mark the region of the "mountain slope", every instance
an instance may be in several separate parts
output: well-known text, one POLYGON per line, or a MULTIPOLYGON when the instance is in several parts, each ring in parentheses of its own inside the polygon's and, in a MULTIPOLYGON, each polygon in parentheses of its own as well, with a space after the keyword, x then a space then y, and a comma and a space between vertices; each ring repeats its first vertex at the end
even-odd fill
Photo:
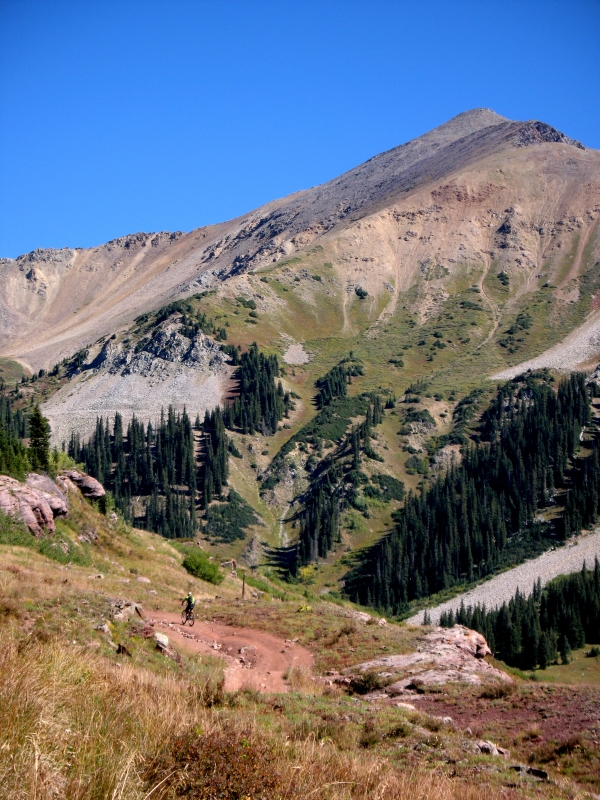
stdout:
POLYGON ((379 295, 391 275, 397 288, 408 288, 427 259, 456 259, 457 226, 467 240, 475 235, 472 248, 479 259, 487 258, 484 250, 527 247, 527 264, 540 269, 543 252, 566 220, 593 214, 600 184, 600 157, 542 122, 511 122, 488 110, 482 108, 462 114, 421 137, 378 156, 326 184, 271 203, 236 220, 187 233, 134 234, 89 250, 36 251, 15 260, 0 260, 0 353, 23 359, 34 368, 48 367, 63 357, 130 322, 136 316, 177 297, 285 259, 331 242, 338 272, 351 283, 357 272, 348 268, 350 259, 374 259, 361 273, 379 295), (506 219, 523 217, 531 243, 518 241, 518 230, 507 233, 506 219), (368 234, 358 233, 361 220, 371 220, 368 234), (486 220, 465 218, 476 211, 488 214, 486 220), (413 231, 415 221, 424 222, 423 230, 413 231), (499 234, 488 229, 498 221, 499 234), (408 235, 409 248, 401 245, 408 235))

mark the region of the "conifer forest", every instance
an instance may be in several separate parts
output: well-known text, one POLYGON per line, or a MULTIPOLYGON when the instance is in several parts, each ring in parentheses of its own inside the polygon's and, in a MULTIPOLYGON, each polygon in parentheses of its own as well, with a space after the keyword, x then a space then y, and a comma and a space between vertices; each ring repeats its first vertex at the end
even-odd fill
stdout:
MULTIPOLYGON (((237 369, 238 392, 232 403, 207 413, 202 421, 197 417, 193 425, 186 409, 180 415, 171 408, 162 412, 159 422, 145 424, 133 416, 125 431, 121 415, 117 413, 113 420, 98 418, 94 433, 87 442, 74 433, 68 444, 68 454, 83 465, 88 473, 102 482, 111 492, 116 506, 128 520, 170 538, 191 538, 197 530, 197 507, 206 511, 214 499, 224 499, 224 488, 228 486, 229 455, 235 448, 226 433, 227 428, 253 434, 258 430, 267 436, 274 433, 278 424, 293 406, 293 399, 281 386, 277 357, 264 355, 254 343, 247 352, 240 353, 233 346, 226 349, 237 369), (136 497, 144 499, 141 504, 133 502, 136 497)), ((222 539, 239 536, 239 529, 253 522, 255 518, 242 498, 235 494, 226 513, 220 512, 221 523, 217 525, 215 511, 207 515, 207 530, 222 539), (228 521, 225 531, 223 520, 228 521)))
POLYGON ((598 489, 600 474, 596 430, 586 430, 585 450, 579 451, 582 432, 590 422, 590 398, 583 374, 576 373, 559 385, 556 392, 548 378, 536 374, 515 379, 499 389, 483 416, 478 432, 462 446, 460 463, 454 463, 445 474, 422 485, 422 491, 409 493, 405 505, 396 514, 396 524, 391 533, 366 552, 359 565, 347 576, 346 593, 353 600, 400 615, 411 600, 431 595, 442 590, 482 578, 502 566, 513 564, 548 547, 549 542, 563 541, 596 520, 600 511, 598 489), (547 507, 557 511, 549 518, 539 515, 547 507))
POLYGON ((579 572, 557 578, 542 589, 538 581, 529 598, 519 592, 507 603, 495 610, 486 611, 485 606, 465 607, 463 603, 457 613, 444 612, 440 619, 440 626, 451 627, 455 624, 462 624, 483 634, 496 657, 510 665, 522 669, 544 669, 560 655, 562 663, 568 663, 571 650, 584 647, 586 643, 598 641, 600 630, 600 564, 596 558, 593 570, 584 568, 579 572))

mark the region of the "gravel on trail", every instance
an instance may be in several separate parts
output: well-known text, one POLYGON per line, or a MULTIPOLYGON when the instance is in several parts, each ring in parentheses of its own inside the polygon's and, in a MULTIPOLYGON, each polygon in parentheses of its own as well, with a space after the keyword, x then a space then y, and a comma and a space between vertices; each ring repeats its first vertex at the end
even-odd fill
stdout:
MULTIPOLYGON (((600 529, 588 534, 583 534, 570 540, 564 546, 551 550, 512 569, 496 576, 471 590, 461 594, 429 610, 432 624, 438 624, 441 613, 451 609, 456 612, 464 601, 465 607, 484 604, 488 610, 496 608, 512 598, 518 589, 528 596, 531 592, 535 582, 540 578, 543 585, 559 575, 575 572, 581 569, 585 560, 588 569, 592 567, 597 556, 600 560, 600 529)), ((422 625, 425 611, 421 611, 405 621, 410 625, 422 625)))

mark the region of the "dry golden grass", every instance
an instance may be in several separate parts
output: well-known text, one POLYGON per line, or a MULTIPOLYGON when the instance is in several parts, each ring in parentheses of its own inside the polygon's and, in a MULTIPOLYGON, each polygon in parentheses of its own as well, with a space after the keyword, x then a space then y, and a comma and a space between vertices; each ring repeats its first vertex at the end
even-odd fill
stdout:
MULTIPOLYGON (((178 796, 248 800, 306 798, 321 800, 387 798, 465 800, 528 797, 527 789, 507 787, 496 766, 471 763, 452 731, 441 731, 428 739, 409 736, 412 722, 424 727, 441 726, 432 719, 363 705, 297 667, 288 672, 292 694, 277 697, 249 692, 223 694, 223 662, 216 657, 182 658, 182 666, 160 655, 132 624, 110 624, 112 599, 125 596, 148 607, 177 608, 177 596, 189 579, 180 566, 180 553, 151 533, 121 529, 111 531, 91 506, 75 501, 73 511, 74 530, 90 526, 98 532, 91 567, 62 565, 26 548, 0 546, 0 800, 105 800, 169 800, 178 796), (113 635, 131 651, 131 657, 115 654, 113 635), (134 579, 138 573, 150 577, 155 595, 134 579), (98 624, 109 620, 110 636, 98 631, 98 624)), ((298 614, 298 603, 253 602, 241 605, 233 579, 218 588, 225 597, 199 603, 201 613, 299 638, 320 654, 353 650, 351 658, 381 650, 382 644, 402 653, 414 645, 414 632, 393 625, 381 630, 348 622, 342 609, 323 602, 313 612, 298 614)), ((191 584, 201 598, 201 581, 191 584)), ((549 796, 544 789, 543 796, 567 797, 561 790, 549 796)))
POLYGON ((0 731, 0 797, 12 800, 64 798, 68 800, 137 800, 178 797, 182 791, 190 798, 340 798, 404 798, 408 800, 495 799, 501 795, 482 786, 470 788, 441 774, 397 770, 386 760, 362 751, 353 755, 340 752, 333 743, 315 740, 294 741, 261 725, 251 707, 236 707, 235 698, 229 698, 229 704, 215 709, 208 706, 215 699, 214 676, 195 677, 159 675, 138 667, 112 665, 100 656, 55 638, 33 635, 24 641, 14 622, 0 629, 0 706, 3 710, 0 731), (222 793, 216 794, 214 775, 218 775, 222 793))
POLYGON ((321 696, 325 694, 328 696, 341 695, 342 691, 339 687, 331 685, 325 680, 321 678, 315 678, 311 670, 302 666, 291 666, 286 672, 284 676, 292 691, 296 691, 308 696, 321 696))

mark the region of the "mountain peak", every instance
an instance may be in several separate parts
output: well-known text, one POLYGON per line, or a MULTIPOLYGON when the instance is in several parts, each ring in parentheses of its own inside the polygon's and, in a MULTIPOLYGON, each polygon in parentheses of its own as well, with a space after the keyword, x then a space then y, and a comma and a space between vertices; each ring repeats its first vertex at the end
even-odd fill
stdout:
POLYGON ((446 122, 445 124, 450 124, 456 121, 466 121, 479 123, 479 127, 484 127, 510 121, 510 119, 498 114, 490 108, 481 107, 468 110, 460 113, 446 122))
POLYGON ((439 140, 446 143, 497 125, 512 122, 507 118, 502 116, 487 108, 477 108, 462 112, 439 126, 412 141, 422 140, 425 142, 433 140, 439 140))

